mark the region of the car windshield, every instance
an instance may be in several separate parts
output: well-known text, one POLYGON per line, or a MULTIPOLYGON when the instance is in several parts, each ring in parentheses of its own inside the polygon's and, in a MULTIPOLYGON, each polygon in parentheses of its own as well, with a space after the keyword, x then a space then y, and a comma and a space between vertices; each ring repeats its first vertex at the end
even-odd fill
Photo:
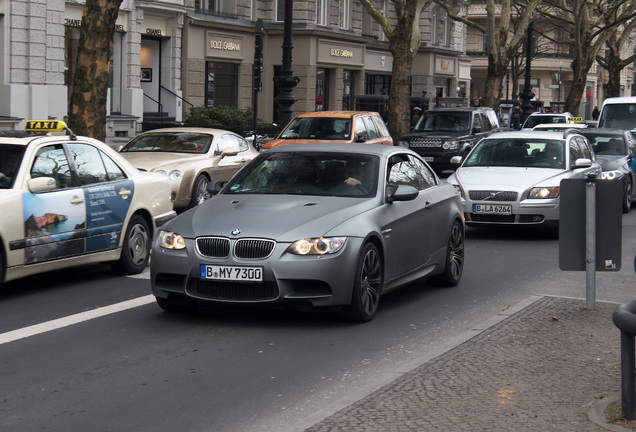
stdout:
POLYGON ((599 120, 598 128, 610 128, 636 131, 636 104, 606 104, 603 108, 602 116, 599 120))
POLYGON ((414 132, 468 132, 470 129, 470 112, 449 112, 442 111, 438 112, 425 112, 414 128, 414 132))
POLYGON ((229 194, 289 194, 346 197, 373 197, 377 189, 379 160, 377 156, 349 153, 298 152, 292 153, 288 152, 282 153, 267 152, 261 154, 237 174, 228 184, 223 192, 229 194))
POLYGON ((564 169, 564 141, 532 138, 489 139, 483 140, 469 155, 463 167, 488 166, 523 167, 556 168, 564 169))
POLYGON ((196 153, 202 154, 207 152, 213 137, 209 134, 185 132, 166 132, 164 133, 149 133, 140 135, 133 140, 121 149, 121 152, 173 152, 196 153))
POLYGON ((351 118, 323 117, 303 117, 303 118, 294 118, 280 135, 280 139, 315 139, 348 140, 351 136, 351 118))
POLYGON ((25 149, 25 147, 21 146, 2 144, 0 144, 0 189, 8 189, 13 186, 14 180, 20 166, 25 149))
POLYGON ((592 145, 595 154, 600 155, 626 155, 626 148, 624 139, 620 136, 612 135, 614 136, 605 136, 601 134, 585 134, 592 145))
POLYGON ((534 116, 530 115, 527 119, 522 128, 532 128, 538 125, 542 124, 567 123, 566 118, 560 115, 542 115, 534 116))

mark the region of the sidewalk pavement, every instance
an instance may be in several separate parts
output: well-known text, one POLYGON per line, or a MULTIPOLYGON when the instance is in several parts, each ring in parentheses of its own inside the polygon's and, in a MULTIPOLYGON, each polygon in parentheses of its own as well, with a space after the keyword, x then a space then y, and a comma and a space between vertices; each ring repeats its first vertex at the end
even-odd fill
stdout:
POLYGON ((448 351, 407 373, 385 386, 309 428, 305 432, 318 432, 471 431, 553 431, 557 432, 630 431, 636 430, 625 423, 621 426, 609 423, 604 414, 605 408, 613 402, 621 402, 620 353, 620 331, 612 322, 612 313, 620 304, 597 301, 595 310, 586 310, 585 299, 533 296, 528 301, 512 307, 477 329, 478 333, 448 351))

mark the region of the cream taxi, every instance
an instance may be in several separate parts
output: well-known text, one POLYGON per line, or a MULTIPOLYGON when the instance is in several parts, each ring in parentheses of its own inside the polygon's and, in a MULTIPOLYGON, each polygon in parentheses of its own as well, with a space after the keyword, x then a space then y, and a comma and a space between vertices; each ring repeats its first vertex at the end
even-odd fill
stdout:
POLYGON ((139 274, 148 265, 150 245, 158 227, 176 216, 171 199, 171 184, 166 174, 140 172, 106 144, 91 138, 75 136, 62 121, 27 121, 25 131, 1 131, 0 136, 0 207, 2 214, 0 221, 0 284, 29 275, 88 263, 111 262, 116 271, 125 274, 139 274), (62 135, 49 132, 69 132, 62 135))

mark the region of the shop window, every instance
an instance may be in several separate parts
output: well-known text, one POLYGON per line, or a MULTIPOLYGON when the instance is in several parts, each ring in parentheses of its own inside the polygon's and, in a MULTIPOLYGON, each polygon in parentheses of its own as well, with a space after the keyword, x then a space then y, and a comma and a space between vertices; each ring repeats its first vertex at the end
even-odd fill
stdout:
POLYGON ((327 109, 328 105, 328 74, 326 69, 322 68, 317 68, 316 73, 316 81, 315 104, 315 111, 322 111, 327 109))
POLYGON ((365 78, 365 94, 370 95, 388 95, 390 87, 391 81, 391 75, 375 75, 367 74, 365 78))
POLYGON ((207 107, 222 106, 238 107, 238 64, 215 62, 206 62, 206 103, 207 107))

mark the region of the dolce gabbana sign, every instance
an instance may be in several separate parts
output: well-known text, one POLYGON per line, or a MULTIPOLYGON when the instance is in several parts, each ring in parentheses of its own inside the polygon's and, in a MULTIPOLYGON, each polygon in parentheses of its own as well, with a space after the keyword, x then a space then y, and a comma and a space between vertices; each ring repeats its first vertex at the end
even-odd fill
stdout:
POLYGON ((318 42, 318 63, 334 63, 351 67, 362 67, 364 63, 364 47, 344 42, 320 40, 318 42))
POLYGON ((244 55, 244 42, 243 38, 220 34, 211 33, 207 33, 206 38, 206 45, 205 49, 206 57, 219 57, 237 59, 243 59, 244 55))

